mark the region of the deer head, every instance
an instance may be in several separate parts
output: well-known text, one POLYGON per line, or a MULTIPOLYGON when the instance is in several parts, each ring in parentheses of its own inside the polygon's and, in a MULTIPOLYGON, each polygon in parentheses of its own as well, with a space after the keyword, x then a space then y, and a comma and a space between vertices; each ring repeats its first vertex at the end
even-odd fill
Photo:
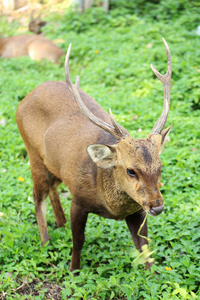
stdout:
POLYGON ((36 34, 40 34, 41 32, 41 28, 45 26, 47 22, 46 21, 42 21, 41 18, 41 14, 39 14, 34 20, 34 12, 32 12, 31 15, 31 17, 29 25, 29 31, 34 32, 36 34))

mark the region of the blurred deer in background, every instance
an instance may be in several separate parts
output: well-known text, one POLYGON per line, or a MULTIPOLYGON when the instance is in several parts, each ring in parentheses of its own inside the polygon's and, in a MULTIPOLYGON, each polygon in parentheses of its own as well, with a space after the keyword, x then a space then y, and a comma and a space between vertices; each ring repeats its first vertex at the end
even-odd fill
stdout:
MULTIPOLYGON (((159 154, 163 151, 166 139, 171 127, 163 130, 167 120, 170 104, 170 84, 172 68, 170 53, 167 44, 163 38, 166 50, 168 65, 166 74, 162 75, 151 65, 153 71, 163 84, 164 90, 164 104, 162 113, 147 138, 139 139, 132 139, 127 130, 117 124, 111 112, 107 114, 92 98, 79 88, 79 80, 78 76, 75 85, 72 84, 69 73, 69 60, 71 44, 68 50, 65 63, 65 72, 66 82, 52 82, 48 81, 40 85, 27 95, 18 107, 16 118, 19 130, 24 142, 29 156, 33 182, 33 194, 37 220, 43 245, 49 240, 46 218, 46 198, 49 196, 55 214, 57 226, 64 226, 66 219, 59 197, 58 190, 59 183, 63 182, 67 185, 73 197, 71 208, 71 225, 73 240, 72 258, 70 267, 71 271, 80 268, 80 257, 85 238, 84 232, 87 219, 89 213, 94 213, 104 217, 119 220, 125 219, 136 247, 141 251, 143 245, 147 244, 147 220, 142 228, 141 235, 137 234, 147 212, 154 216, 159 215, 163 209, 163 198, 160 191, 161 183, 161 171, 162 165, 159 154)), ((152 263, 146 262, 146 267, 150 268, 152 263)))
POLYGON ((18 36, 14 36, 12 37, 2 38, 0 40, 0 56, 6 58, 14 58, 22 56, 29 56, 31 59, 39 61, 43 59, 45 59, 53 62, 54 63, 58 63, 60 57, 64 55, 64 51, 56 45, 51 41, 42 36, 38 35, 22 35, 18 36))
POLYGON ((0 38, 0 57, 9 58, 14 58, 24 56, 29 56, 31 59, 39 61, 43 59, 49 60, 50 61, 54 63, 58 63, 60 57, 64 55, 65 54, 63 50, 53 43, 53 42, 46 38, 41 35, 18 35, 20 36, 15 36, 3 38, 0 38))

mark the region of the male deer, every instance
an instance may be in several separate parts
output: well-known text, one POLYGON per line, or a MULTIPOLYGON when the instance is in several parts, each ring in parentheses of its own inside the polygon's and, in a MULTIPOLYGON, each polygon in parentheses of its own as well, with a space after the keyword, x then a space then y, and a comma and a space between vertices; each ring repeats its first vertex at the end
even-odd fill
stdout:
MULTIPOLYGON (((159 155, 163 150, 167 134, 169 133, 171 126, 163 130, 166 123, 170 105, 170 83, 172 66, 169 49, 164 39, 168 64, 166 75, 162 75, 151 65, 153 71, 163 84, 164 88, 164 107, 161 115, 155 124, 151 133, 144 139, 132 139, 127 130, 117 124, 111 112, 110 116, 88 95, 79 88, 79 80, 77 76, 76 85, 72 84, 69 73, 69 59, 71 44, 68 50, 65 63, 65 72, 66 82, 46 82, 40 85, 27 95, 18 107, 16 118, 19 130, 23 139, 29 156, 33 182, 33 194, 38 225, 43 245, 49 240, 46 219, 46 198, 49 196, 55 214, 57 226, 64 226, 66 221, 59 197, 58 186, 62 181, 66 184, 73 196, 71 207, 71 224, 73 239, 72 259, 70 267, 71 271, 80 268, 80 257, 85 238, 84 233, 88 213, 94 213, 104 217, 119 220, 125 219, 136 247, 141 251, 142 246, 148 242, 142 236, 147 237, 147 222, 145 221, 140 237, 137 233, 145 217, 145 211, 155 216, 161 213, 163 209, 163 199, 160 191, 161 183, 161 169, 162 165, 159 155)), ((151 264, 147 262, 145 267, 150 268, 151 264)))
POLYGON ((31 59, 40 61, 38 60, 46 59, 53 62, 54 63, 58 63, 59 58, 63 55, 64 55, 64 51, 56 45, 51 41, 41 35, 22 35, 18 36, 14 36, 0 39, 0 56, 6 58, 14 58, 22 56, 29 56, 31 59))

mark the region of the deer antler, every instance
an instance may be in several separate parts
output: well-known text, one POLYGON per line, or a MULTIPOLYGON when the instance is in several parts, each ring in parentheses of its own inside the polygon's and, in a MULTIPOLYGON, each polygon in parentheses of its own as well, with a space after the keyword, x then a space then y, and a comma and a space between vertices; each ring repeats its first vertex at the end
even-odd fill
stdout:
POLYGON ((155 124, 151 133, 152 134, 160 134, 164 127, 166 123, 170 106, 170 85, 172 70, 172 63, 169 48, 164 38, 163 37, 163 41, 166 49, 167 57, 167 71, 165 75, 161 75, 153 65, 150 66, 155 74, 163 84, 164 90, 164 100, 163 109, 162 113, 160 117, 155 124))
POLYGON ((82 100, 79 91, 79 76, 77 76, 75 85, 73 85, 70 78, 69 69, 69 59, 71 48, 71 44, 70 44, 66 55, 65 62, 65 74, 66 82, 69 88, 73 95, 76 102, 81 110, 85 116, 95 124, 101 128, 105 130, 111 134, 116 138, 118 143, 122 138, 126 138, 127 134, 123 132, 115 120, 110 109, 111 121, 113 125, 113 126, 101 120, 92 113, 86 106, 82 100))

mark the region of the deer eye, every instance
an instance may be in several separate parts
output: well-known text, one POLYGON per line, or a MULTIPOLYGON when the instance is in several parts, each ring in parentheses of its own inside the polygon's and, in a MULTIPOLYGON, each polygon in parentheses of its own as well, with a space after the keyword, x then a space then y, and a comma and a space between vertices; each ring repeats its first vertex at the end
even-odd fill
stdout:
POLYGON ((131 169, 127 169, 127 174, 131 177, 136 177, 136 175, 135 171, 131 169))

